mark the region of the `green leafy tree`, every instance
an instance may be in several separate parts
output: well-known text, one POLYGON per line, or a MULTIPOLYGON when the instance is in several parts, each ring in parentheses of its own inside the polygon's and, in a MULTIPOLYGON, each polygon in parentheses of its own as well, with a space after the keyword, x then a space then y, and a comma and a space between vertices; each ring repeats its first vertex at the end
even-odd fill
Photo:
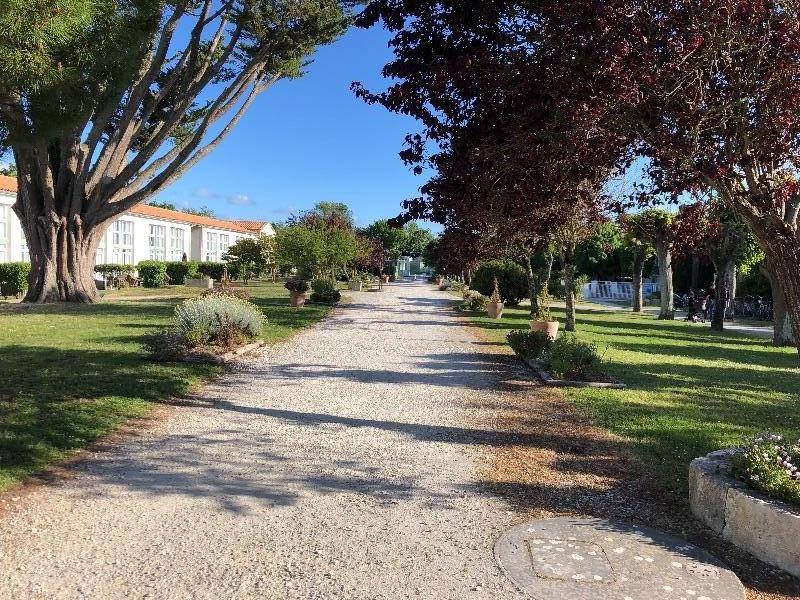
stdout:
POLYGON ((242 238, 230 246, 223 260, 234 267, 245 282, 254 277, 260 277, 276 266, 274 241, 272 237, 261 234, 255 238, 242 238))
POLYGON ((407 237, 405 228, 391 226, 387 220, 378 220, 365 228, 362 232, 365 236, 379 241, 387 257, 391 259, 395 260, 402 256, 407 244, 407 237))
POLYGON ((0 11, 0 149, 11 147, 19 174, 19 193, 14 209, 22 224, 33 263, 26 300, 32 302, 66 301, 93 302, 99 300, 92 273, 95 252, 110 223, 119 215, 158 194, 216 148, 231 131, 260 94, 280 80, 300 77, 317 45, 331 42, 346 31, 353 3, 348 0, 136 0, 54 0, 48 3, 8 0, 0 11))
POLYGON ((278 264, 296 267, 305 276, 320 277, 324 276, 335 277, 346 270, 350 264, 364 258, 370 249, 363 239, 353 230, 335 228, 315 227, 301 223, 279 228, 275 238, 275 249, 278 264))
POLYGON ((0 175, 15 177, 17 176, 17 171, 16 166, 12 163, 0 168, 0 175))
MULTIPOLYGON (((653 249, 656 255, 659 273, 660 301, 660 308, 659 319, 674 319, 673 276, 673 258, 672 254, 676 231, 676 214, 660 208, 650 208, 633 215, 627 215, 626 220, 626 227, 632 240, 636 241, 634 248, 634 311, 637 310, 636 300, 637 292, 637 251, 646 253, 649 248, 653 249)), ((638 295, 641 299, 641 271, 638 277, 638 295)))
POLYGON ((421 256, 430 242, 434 241, 435 237, 428 229, 422 228, 414 222, 410 222, 404 226, 405 239, 402 251, 403 255, 415 258, 421 256))

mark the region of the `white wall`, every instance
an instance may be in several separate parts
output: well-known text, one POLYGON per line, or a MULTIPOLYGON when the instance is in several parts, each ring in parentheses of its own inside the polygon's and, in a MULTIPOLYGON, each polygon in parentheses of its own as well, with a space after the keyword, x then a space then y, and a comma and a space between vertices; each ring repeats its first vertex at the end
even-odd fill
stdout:
MULTIPOLYGON (((135 265, 142 261, 154 258, 150 247, 151 225, 163 227, 165 236, 163 242, 164 254, 159 254, 158 258, 169 261, 173 260, 180 261, 184 251, 190 261, 220 261, 225 252, 224 236, 227 236, 227 246, 233 245, 238 239, 256 236, 247 233, 239 232, 135 215, 125 214, 110 225, 98 249, 96 260, 97 264, 104 263, 123 262, 122 257, 129 264, 135 265), (122 242, 125 238, 131 240, 132 252, 122 252, 124 246, 121 242, 115 253, 114 234, 117 221, 127 222, 132 229, 129 237, 125 237, 126 232, 122 231, 117 238, 122 242), (173 230, 181 231, 183 236, 183 251, 172 251, 173 230), (215 245, 208 243, 216 239, 215 245)), ((29 260, 29 256, 25 255, 25 238, 19 221, 11 206, 15 200, 15 194, 0 191, 0 220, 5 221, 0 224, 0 262, 13 262, 29 260)), ((271 225, 267 224, 261 230, 268 235, 275 235, 271 225)))

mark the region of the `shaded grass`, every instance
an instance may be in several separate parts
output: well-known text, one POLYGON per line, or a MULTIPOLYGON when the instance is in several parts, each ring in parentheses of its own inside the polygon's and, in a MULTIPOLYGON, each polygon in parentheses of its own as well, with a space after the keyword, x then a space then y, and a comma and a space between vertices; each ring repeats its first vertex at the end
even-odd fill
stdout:
MULTIPOLYGON (((128 419, 145 416, 155 403, 183 393, 221 371, 218 366, 177 363, 155 363, 148 361, 140 343, 144 334, 167 324, 177 304, 183 299, 197 295, 199 290, 180 286, 157 289, 138 288, 109 292, 102 303, 95 305, 57 305, 29 306, 18 304, 0 304, 0 491, 83 448, 128 419)), ((270 321, 262 336, 269 343, 276 343, 324 317, 330 309, 321 305, 294 309, 288 305, 288 292, 279 284, 257 282, 247 286, 253 301, 262 308, 270 321)))
MULTIPOLYGON (((568 388, 563 392, 595 422, 632 441, 637 452, 665 489, 683 496, 687 493, 688 463, 694 458, 720 448, 736 445, 744 437, 767 429, 787 433, 800 431, 800 372, 797 350, 789 348, 774 348, 767 341, 734 332, 718 332, 682 321, 659 321, 650 316, 618 311, 582 311, 578 310, 578 336, 597 345, 610 374, 629 385, 626 390, 568 388)), ((472 316, 472 322, 489 331, 492 339, 500 342, 511 329, 528 327, 527 310, 515 308, 505 310, 502 320, 494 321, 482 316, 472 316)), ((555 309, 553 314, 563 322, 563 310, 555 309)))

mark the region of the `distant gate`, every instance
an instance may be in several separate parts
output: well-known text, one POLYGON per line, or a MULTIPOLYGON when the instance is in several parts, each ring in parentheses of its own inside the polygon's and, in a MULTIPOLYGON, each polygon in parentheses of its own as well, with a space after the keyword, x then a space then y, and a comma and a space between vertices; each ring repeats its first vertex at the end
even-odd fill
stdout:
MULTIPOLYGON (((629 282, 597 281, 592 281, 585 285, 582 291, 584 298, 589 299, 624 300, 631 300, 633 295, 633 284, 629 282)), ((658 283, 643 283, 643 297, 647 298, 660 290, 658 283)))

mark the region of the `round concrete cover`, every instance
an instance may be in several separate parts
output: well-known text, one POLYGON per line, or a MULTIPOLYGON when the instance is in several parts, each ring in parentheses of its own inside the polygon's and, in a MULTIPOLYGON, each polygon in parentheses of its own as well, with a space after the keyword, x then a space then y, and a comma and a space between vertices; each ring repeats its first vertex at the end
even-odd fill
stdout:
POLYGON ((655 530, 595 519, 556 518, 525 523, 507 530, 495 543, 495 557, 502 569, 520 588, 537 600, 745 600, 745 590, 736 575, 723 567, 709 554, 686 542, 655 530))

